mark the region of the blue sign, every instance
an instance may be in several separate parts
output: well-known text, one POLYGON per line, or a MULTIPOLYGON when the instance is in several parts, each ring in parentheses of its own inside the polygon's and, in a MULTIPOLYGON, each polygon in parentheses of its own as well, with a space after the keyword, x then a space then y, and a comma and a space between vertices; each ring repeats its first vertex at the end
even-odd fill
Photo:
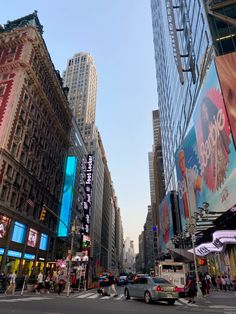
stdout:
POLYGON ((35 255, 27 253, 24 254, 24 259, 33 260, 35 259, 35 255))
POLYGON ((22 254, 21 252, 10 250, 8 250, 8 252, 7 256, 21 258, 22 254))
POLYGON ((4 249, 2 248, 0 248, 0 255, 3 255, 4 253, 4 249))
POLYGON ((47 250, 48 236, 49 235, 45 234, 42 233, 41 235, 39 249, 42 250, 47 250))
POLYGON ((26 226, 25 225, 21 223, 16 221, 14 224, 14 227, 11 240, 18 243, 22 243, 24 242, 26 226))
POLYGON ((58 237, 67 237, 69 229, 71 213, 72 201, 73 201, 74 185, 76 172, 77 158, 73 156, 68 156, 67 159, 66 168, 66 172, 64 182, 62 201, 58 231, 58 237))

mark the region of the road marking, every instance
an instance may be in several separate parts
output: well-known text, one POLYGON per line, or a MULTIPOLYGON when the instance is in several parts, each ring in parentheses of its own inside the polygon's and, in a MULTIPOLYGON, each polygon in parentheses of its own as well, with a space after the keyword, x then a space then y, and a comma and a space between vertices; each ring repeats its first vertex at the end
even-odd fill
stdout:
POLYGON ((177 306, 181 305, 182 306, 184 304, 178 301, 177 302, 176 300, 175 305, 179 305, 177 306))
POLYGON ((118 297, 114 297, 114 300, 119 300, 123 299, 124 295, 119 295, 118 297))
POLYGON ((88 297, 88 299, 94 299, 99 297, 99 294, 95 294, 93 295, 88 297))
POLYGON ((236 307, 234 306, 220 305, 211 305, 207 307, 214 309, 215 307, 216 309, 219 308, 227 310, 227 309, 231 310, 236 309, 236 307))
POLYGON ((102 300, 111 299, 113 297, 111 296, 106 296, 99 298, 102 300))
POLYGON ((54 298, 40 297, 31 297, 27 298, 23 298, 11 299, 0 300, 0 302, 9 302, 13 303, 16 302, 21 302, 36 301, 47 300, 52 299, 54 298))
POLYGON ((80 295, 75 298, 86 298, 94 294, 95 293, 88 293, 86 294, 80 295))

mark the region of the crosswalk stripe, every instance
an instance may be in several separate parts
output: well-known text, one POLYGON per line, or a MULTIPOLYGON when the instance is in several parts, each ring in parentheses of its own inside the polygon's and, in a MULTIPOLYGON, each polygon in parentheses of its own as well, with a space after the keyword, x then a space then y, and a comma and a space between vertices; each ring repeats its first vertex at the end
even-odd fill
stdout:
POLYGON ((113 297, 111 296, 106 296, 99 298, 102 300, 111 299, 113 297))
POLYGON ((178 301, 177 302, 176 300, 175 305, 179 305, 177 306, 181 305, 182 306, 184 304, 178 301))
POLYGON ((119 296, 114 298, 114 300, 120 300, 125 296, 123 295, 119 295, 119 296))
POLYGON ((88 299, 94 299, 99 297, 99 294, 95 294, 93 295, 88 297, 88 299))
POLYGON ((86 298, 94 294, 95 293, 86 293, 88 294, 83 294, 76 297, 77 298, 86 298))

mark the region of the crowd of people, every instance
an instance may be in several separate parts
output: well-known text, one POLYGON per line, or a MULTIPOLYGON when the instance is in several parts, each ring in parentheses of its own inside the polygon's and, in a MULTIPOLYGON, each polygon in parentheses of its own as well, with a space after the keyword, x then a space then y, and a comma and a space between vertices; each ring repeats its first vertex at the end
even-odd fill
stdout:
MULTIPOLYGON (((220 275, 216 276, 212 275, 212 276, 207 272, 203 274, 199 272, 199 287, 203 296, 209 295, 211 291, 228 291, 235 290, 236 292, 236 280, 231 280, 230 276, 228 275, 220 275)), ((185 290, 186 294, 189 299, 188 302, 191 303, 195 303, 195 298, 197 294, 197 286, 196 277, 189 274, 188 274, 186 279, 186 283, 185 290)))

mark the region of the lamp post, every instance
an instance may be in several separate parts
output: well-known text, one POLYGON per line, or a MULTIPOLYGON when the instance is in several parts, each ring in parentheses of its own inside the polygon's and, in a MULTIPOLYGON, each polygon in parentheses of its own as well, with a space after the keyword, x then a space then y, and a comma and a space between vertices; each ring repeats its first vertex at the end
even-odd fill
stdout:
POLYGON ((191 220, 188 226, 188 228, 191 238, 192 242, 193 254, 194 264, 196 280, 197 288, 197 298, 202 297, 202 295, 200 291, 199 278, 197 267, 197 262, 196 255, 195 244, 196 238, 195 234, 196 224, 196 219, 195 217, 191 217, 191 220))

